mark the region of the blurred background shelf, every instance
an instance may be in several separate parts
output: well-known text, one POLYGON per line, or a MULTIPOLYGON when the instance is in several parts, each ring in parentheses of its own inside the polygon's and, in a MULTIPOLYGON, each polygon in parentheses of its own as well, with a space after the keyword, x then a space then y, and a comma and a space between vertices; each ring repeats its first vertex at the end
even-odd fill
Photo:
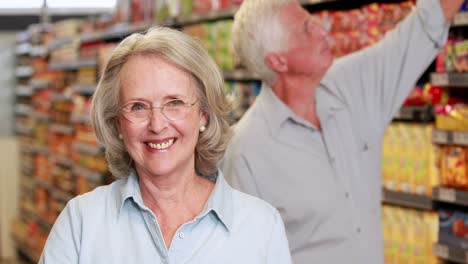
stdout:
POLYGON ((468 146, 468 132, 462 131, 450 131, 444 130, 434 129, 432 135, 432 139, 433 143, 448 145, 455 145, 468 146))
POLYGON ((468 86, 468 73, 458 73, 452 72, 454 73, 432 73, 430 77, 431 77, 431 84, 439 86, 454 86, 463 87, 468 86))
POLYGON ((463 206, 468 206, 468 192, 451 188, 441 187, 435 187, 433 190, 433 199, 438 201, 455 204, 463 206))
POLYGON ((434 245, 434 251, 437 256, 442 259, 458 263, 468 263, 468 251, 461 248, 456 247, 447 245, 440 243, 438 243, 434 245))
POLYGON ((408 193, 394 191, 383 189, 382 192, 382 203, 387 204, 401 206, 411 208, 423 210, 434 210, 435 208, 432 198, 427 196, 408 193))

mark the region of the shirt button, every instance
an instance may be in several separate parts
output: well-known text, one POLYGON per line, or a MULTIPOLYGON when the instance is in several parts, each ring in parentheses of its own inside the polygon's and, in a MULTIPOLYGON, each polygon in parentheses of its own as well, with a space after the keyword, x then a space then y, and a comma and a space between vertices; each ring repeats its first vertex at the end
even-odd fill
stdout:
POLYGON ((345 195, 346 198, 349 198, 350 195, 349 192, 346 192, 345 195))
POLYGON ((367 143, 365 142, 364 141, 363 148, 362 147, 363 151, 367 151, 369 148, 367 143))
POLYGON ((357 233, 361 233, 361 228, 358 227, 356 230, 357 233))
POLYGON ((186 238, 185 237, 185 234, 182 232, 179 233, 179 238, 182 239, 186 238))

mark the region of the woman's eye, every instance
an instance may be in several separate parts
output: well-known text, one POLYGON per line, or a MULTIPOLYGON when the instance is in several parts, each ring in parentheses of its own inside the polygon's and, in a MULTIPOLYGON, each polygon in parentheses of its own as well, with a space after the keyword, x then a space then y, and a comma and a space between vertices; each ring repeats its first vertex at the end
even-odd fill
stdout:
POLYGON ((170 107, 176 107, 184 105, 184 102, 181 100, 172 100, 168 102, 165 105, 165 106, 170 107))
POLYGON ((144 104, 139 103, 135 103, 131 106, 130 110, 131 108, 131 111, 140 111, 145 109, 146 108, 144 104))

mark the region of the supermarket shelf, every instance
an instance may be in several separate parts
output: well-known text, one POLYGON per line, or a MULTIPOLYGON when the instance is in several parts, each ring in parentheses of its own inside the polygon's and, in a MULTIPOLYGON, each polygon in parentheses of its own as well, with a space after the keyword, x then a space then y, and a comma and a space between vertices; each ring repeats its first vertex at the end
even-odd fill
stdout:
POLYGON ((15 109, 15 114, 20 115, 24 115, 28 116, 32 114, 32 109, 31 105, 27 104, 23 104, 19 103, 20 104, 16 104, 15 109))
POLYGON ((49 190, 49 194, 50 192, 51 196, 57 199, 62 201, 67 202, 75 197, 73 194, 63 191, 54 187, 50 189, 49 190))
POLYGON ((33 129, 34 128, 19 124, 15 124, 15 132, 19 135, 24 135, 29 136, 33 135, 33 129))
POLYGON ((23 164, 22 163, 21 170, 20 168, 22 175, 28 177, 33 176, 34 172, 34 170, 33 166, 28 164, 29 165, 23 164))
POLYGON ((85 95, 92 95, 96 89, 96 85, 94 86, 88 86, 77 85, 73 86, 73 91, 80 94, 85 95))
POLYGON ((30 52, 31 47, 30 43, 26 42, 27 43, 23 43, 16 45, 15 50, 15 55, 19 56, 24 55, 28 55, 30 52))
POLYGON ((104 176, 103 175, 103 174, 89 169, 78 165, 74 165, 72 173, 75 175, 78 175, 86 177, 89 180, 95 182, 101 182, 104 176))
POLYGON ((49 119, 50 118, 48 114, 40 112, 34 111, 33 111, 31 115, 33 118, 37 120, 48 121, 49 119))
POLYGON ((15 76, 19 78, 26 78, 32 76, 33 72, 33 68, 29 66, 17 66, 15 70, 15 76))
POLYGON ((433 109, 431 106, 407 106, 400 108, 400 109, 394 117, 394 120, 401 121, 405 121, 426 122, 434 120, 433 109))
POLYGON ((426 196, 407 193, 392 191, 384 189, 382 191, 382 202, 386 204, 401 206, 418 209, 427 210, 432 210, 435 208, 431 197, 426 196))
POLYGON ((84 114, 77 114, 73 113, 71 117, 71 122, 76 123, 90 124, 91 122, 91 120, 90 115, 84 114))
POLYGON ((60 124, 56 123, 49 125, 49 131, 50 131, 61 134, 70 135, 74 133, 74 129, 72 126, 68 125, 60 124))
POLYGON ((49 181, 38 178, 35 178, 36 184, 40 187, 44 187, 42 188, 48 189, 48 190, 53 188, 53 184, 50 182, 49 181))
POLYGON ((432 133, 432 141, 433 143, 442 144, 450 144, 468 146, 468 132, 460 131, 450 131, 434 129, 432 133))
POLYGON ((33 180, 29 180, 30 177, 23 177, 21 180, 20 184, 23 189, 26 190, 27 190, 27 194, 33 195, 34 193, 35 182, 33 180))
POLYGON ((20 143, 19 145, 19 149, 20 153, 26 155, 30 155, 34 154, 33 148, 28 144, 24 144, 20 143))
POLYGON ((45 180, 40 179, 36 178, 36 183, 37 185, 46 189, 47 189, 50 195, 55 198, 66 202, 73 198, 74 196, 73 194, 63 191, 57 188, 51 183, 45 180))
POLYGON ((31 152, 37 154, 48 155, 49 152, 47 147, 42 146, 38 145, 34 145, 32 146, 31 147, 31 152))
POLYGON ((85 60, 81 60, 73 62, 67 62, 61 63, 53 62, 49 63, 49 69, 54 70, 76 70, 80 68, 92 67, 96 67, 97 65, 97 60, 93 59, 89 59, 85 60))
POLYGON ((124 24, 118 24, 106 30, 101 32, 97 32, 89 34, 85 34, 81 35, 80 40, 81 44, 104 40, 118 39, 119 38, 125 37, 133 33, 146 31, 150 26, 149 24, 134 25, 124 24))
MULTIPOLYGON (((81 44, 105 40, 109 40, 123 38, 133 33, 145 31, 153 25, 151 24, 130 25, 123 23, 122 24, 118 24, 104 31, 86 34, 81 35, 79 38, 69 37, 52 40, 47 47, 46 50, 53 50, 77 40, 78 39, 81 44)), ((169 18, 158 23, 159 25, 172 26, 182 26, 224 19, 232 19, 235 13, 238 9, 238 7, 231 7, 226 9, 213 11, 203 14, 191 14, 187 16, 180 16, 173 18, 169 18)), ((303 5, 312 5, 330 2, 340 2, 337 0, 302 0, 299 2, 303 5)))
POLYGON ((72 98, 71 97, 66 95, 63 93, 52 93, 51 98, 52 101, 68 101, 66 102, 72 101, 72 98))
POLYGON ((57 154, 53 155, 50 157, 57 163, 61 165, 69 167, 73 166, 73 160, 72 160, 66 156, 57 154))
POLYGON ((455 16, 453 21, 452 26, 467 26, 468 24, 468 12, 463 12, 459 13, 455 16))
POLYGON ((190 24, 193 24, 205 22, 218 20, 225 19, 231 19, 233 18, 235 13, 238 9, 237 7, 232 7, 230 8, 226 8, 228 9, 218 11, 218 10, 208 12, 204 14, 192 14, 188 16, 184 17, 179 17, 176 19, 177 23, 178 24, 182 26, 190 24))
POLYGON ((32 46, 29 52, 30 56, 43 57, 47 56, 48 52, 47 48, 44 46, 32 46))
POLYGON ((431 84, 439 86, 468 86, 468 73, 431 73, 430 80, 431 78, 431 84))
POLYGON ((101 147, 81 142, 75 142, 72 144, 72 148, 76 151, 83 154, 90 155, 96 155, 101 154, 103 150, 101 147))
POLYGON ((50 82, 45 80, 35 79, 31 79, 29 83, 33 90, 39 90, 45 88, 50 85, 50 82))
POLYGON ((433 199, 438 201, 450 203, 464 206, 468 206, 468 192, 450 188, 440 187, 435 187, 433 190, 433 199))
POLYGON ((56 49, 64 45, 72 43, 74 41, 76 41, 76 38, 72 37, 67 37, 65 38, 60 38, 51 40, 47 45, 46 49, 49 51, 56 49))
POLYGON ((40 225, 43 229, 47 230, 47 231, 51 229, 53 225, 53 223, 51 223, 47 220, 34 212, 32 212, 23 208, 21 211, 21 214, 25 216, 28 220, 33 221, 40 225))
POLYGON ((39 261, 40 256, 34 253, 33 251, 34 250, 29 247, 26 245, 28 244, 23 241, 22 241, 14 235, 11 235, 11 236, 13 240, 16 245, 16 249, 23 255, 28 258, 31 262, 38 263, 39 261))
POLYGON ((17 85, 16 92, 16 96, 20 96, 27 97, 31 96, 33 94, 33 90, 30 86, 24 85, 17 85))
POLYGON ((244 69, 234 69, 236 70, 229 71, 225 71, 224 70, 223 75, 226 80, 241 81, 249 81, 260 80, 259 76, 244 69))
POLYGON ((440 243, 436 243, 433 248, 436 256, 445 260, 451 261, 459 263, 468 263, 468 250, 463 249, 461 248, 450 246, 440 243))

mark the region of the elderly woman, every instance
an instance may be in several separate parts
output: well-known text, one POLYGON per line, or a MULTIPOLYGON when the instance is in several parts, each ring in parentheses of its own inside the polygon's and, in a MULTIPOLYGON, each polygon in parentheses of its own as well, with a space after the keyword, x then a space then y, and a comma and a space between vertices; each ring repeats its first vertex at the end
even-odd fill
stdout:
POLYGON ((98 138, 106 148, 106 155, 110 170, 119 180, 71 200, 60 215, 52 229, 39 263, 256 263, 291 263, 290 254, 282 220, 277 210, 263 201, 232 189, 226 182, 217 166, 224 153, 231 132, 226 119, 229 109, 224 92, 222 77, 218 68, 200 44, 181 32, 166 28, 158 27, 150 30, 145 34, 134 34, 126 38, 114 51, 103 73, 92 102, 92 122, 98 138))

